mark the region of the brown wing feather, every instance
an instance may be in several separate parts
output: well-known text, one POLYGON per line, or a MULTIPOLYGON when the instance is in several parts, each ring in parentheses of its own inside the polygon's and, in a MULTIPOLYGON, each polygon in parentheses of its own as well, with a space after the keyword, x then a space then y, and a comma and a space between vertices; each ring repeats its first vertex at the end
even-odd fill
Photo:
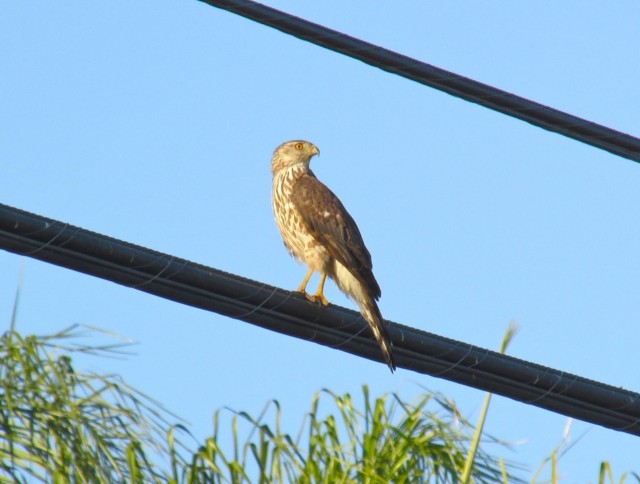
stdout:
POLYGON ((381 294, 380 288, 372 272, 372 263, 370 254, 367 250, 357 225, 336 195, 312 174, 308 174, 297 179, 293 187, 293 201, 304 222, 308 227, 314 238, 326 247, 332 257, 336 259, 364 284, 375 299, 379 298, 381 294))

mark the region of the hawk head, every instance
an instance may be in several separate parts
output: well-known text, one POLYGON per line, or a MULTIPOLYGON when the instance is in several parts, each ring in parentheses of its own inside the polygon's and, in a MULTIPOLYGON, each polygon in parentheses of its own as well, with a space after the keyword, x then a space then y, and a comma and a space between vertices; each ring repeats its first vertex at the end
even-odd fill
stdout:
POLYGON ((313 144, 307 141, 301 140, 295 140, 286 142, 277 147, 274 152, 271 163, 271 169, 272 173, 301 164, 308 167, 311 158, 315 155, 319 155, 319 149, 313 144))

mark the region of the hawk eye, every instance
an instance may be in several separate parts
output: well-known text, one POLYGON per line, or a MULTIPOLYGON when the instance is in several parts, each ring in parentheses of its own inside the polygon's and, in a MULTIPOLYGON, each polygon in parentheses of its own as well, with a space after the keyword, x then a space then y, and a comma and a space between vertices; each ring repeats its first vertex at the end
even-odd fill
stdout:
POLYGON ((295 147, 297 150, 301 150, 303 148, 303 144, 301 143, 296 143, 295 147))

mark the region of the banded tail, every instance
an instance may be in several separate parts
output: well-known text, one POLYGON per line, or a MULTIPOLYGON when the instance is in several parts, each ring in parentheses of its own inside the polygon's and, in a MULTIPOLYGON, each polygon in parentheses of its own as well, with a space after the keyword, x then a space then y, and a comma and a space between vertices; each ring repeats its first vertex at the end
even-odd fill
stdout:
POLYGON ((391 371, 394 372, 396 368, 395 362, 393 357, 391 341, 380 312, 376 302, 373 298, 367 298, 363 301, 356 300, 361 313, 366 321, 367 321, 372 332, 381 349, 384 358, 391 371))
POLYGON ((382 352, 384 359, 392 372, 396 370, 396 365, 393 356, 391 340, 385 325, 380 311, 377 304, 375 295, 379 295, 379 287, 376 293, 368 289, 367 285, 357 277, 352 274, 348 269, 337 261, 335 261, 334 269, 334 273, 329 275, 334 281, 340 290, 356 303, 363 317, 367 322, 382 352))

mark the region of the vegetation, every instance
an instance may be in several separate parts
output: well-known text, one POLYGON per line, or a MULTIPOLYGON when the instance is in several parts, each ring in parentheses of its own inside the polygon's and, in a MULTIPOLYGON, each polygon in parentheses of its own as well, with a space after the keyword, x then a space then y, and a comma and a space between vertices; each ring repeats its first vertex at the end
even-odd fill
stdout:
MULTIPOLYGON (((224 482, 228 476, 232 482, 290 482, 313 483, 357 482, 374 483, 403 482, 457 482, 465 462, 471 426, 461 418, 454 406, 440 395, 428 393, 410 405, 401 401, 397 395, 387 395, 372 399, 365 385, 363 412, 355 408, 350 394, 338 395, 326 390, 314 395, 310 411, 296 439, 280 430, 280 406, 275 400, 267 406, 259 418, 255 419, 245 413, 236 413, 232 418, 233 440, 233 454, 227 457, 218 445, 220 412, 216 412, 214 435, 195 453, 185 482, 224 482), (239 420, 250 423, 247 440, 240 440, 238 428, 239 420), (330 410, 323 418, 320 407, 323 400, 329 400, 330 410), (264 418, 270 406, 273 411, 273 425, 266 424, 264 418)), ((484 452, 479 452, 472 473, 475 482, 500 482, 506 474, 504 466, 484 452)), ((508 482, 519 482, 512 475, 508 482)))
MULTIPOLYGON (((521 482, 522 468, 494 458, 482 447, 497 442, 484 435, 479 446, 481 430, 473 437, 473 426, 462 418, 454 405, 440 394, 426 393, 411 403, 403 402, 395 393, 374 398, 364 386, 362 410, 356 407, 350 394, 338 395, 326 389, 316 395, 297 435, 292 436, 282 430, 280 404, 276 401, 269 402, 259 416, 224 410, 215 412, 213 434, 193 452, 187 449, 174 435, 189 435, 180 419, 163 409, 161 405, 129 386, 118 376, 104 376, 74 370, 70 354, 77 352, 100 354, 117 351, 120 345, 94 347, 69 344, 70 339, 80 334, 77 326, 53 335, 23 337, 12 329, 0 336, 0 481, 25 482, 41 481, 58 483, 75 482, 250 483, 292 482, 311 483, 463 482, 501 482, 521 482)), ((557 482, 557 460, 559 453, 556 448, 531 481, 536 482, 542 470, 549 465, 552 482, 557 482)), ((616 483, 608 463, 602 462, 598 483, 616 483)), ((622 475, 618 483, 631 478, 640 483, 640 475, 622 475)))
POLYGON ((7 331, 0 339, 0 477, 9 478, 16 482, 27 482, 30 478, 50 482, 121 482, 125 480, 148 481, 158 479, 159 475, 150 461, 150 456, 169 452, 165 437, 169 425, 168 418, 176 419, 155 402, 129 386, 119 376, 105 376, 75 371, 68 353, 74 351, 97 353, 113 350, 113 347, 65 347, 63 341, 78 335, 74 327, 54 335, 41 337, 31 336, 23 337, 13 330, 7 331))

